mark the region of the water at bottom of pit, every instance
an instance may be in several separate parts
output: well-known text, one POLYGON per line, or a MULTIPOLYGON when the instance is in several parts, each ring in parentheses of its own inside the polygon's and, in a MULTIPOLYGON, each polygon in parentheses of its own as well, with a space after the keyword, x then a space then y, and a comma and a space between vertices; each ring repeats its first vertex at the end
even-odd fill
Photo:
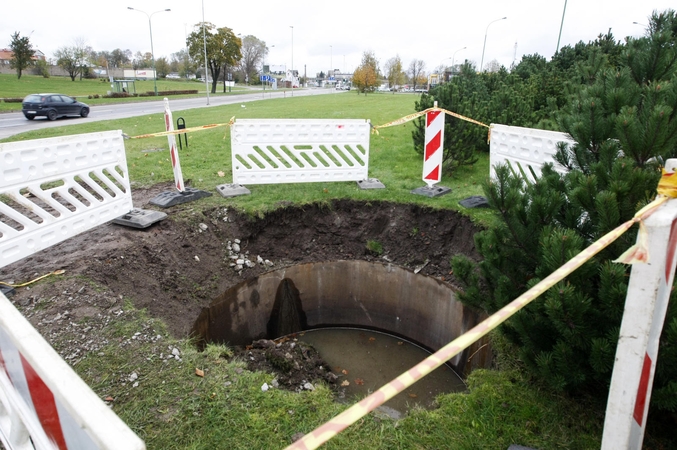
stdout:
MULTIPOLYGON (((336 374, 340 376, 339 384, 343 383, 346 394, 346 401, 356 401, 374 392, 430 355, 428 351, 403 339, 383 333, 369 330, 353 328, 323 328, 310 330, 297 334, 298 339, 313 346, 336 374)), ((416 405, 428 409, 434 406, 435 397, 440 394, 465 391, 466 387, 462 379, 448 365, 444 364, 384 404, 381 410, 395 418, 399 418, 416 405)))

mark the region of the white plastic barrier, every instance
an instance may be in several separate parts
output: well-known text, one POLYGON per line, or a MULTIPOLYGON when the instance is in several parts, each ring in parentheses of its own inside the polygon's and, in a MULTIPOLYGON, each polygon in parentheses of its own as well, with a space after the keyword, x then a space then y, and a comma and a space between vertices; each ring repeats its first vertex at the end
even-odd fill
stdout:
MULTIPOLYGON (((131 211, 132 201, 122 132, 113 131, 0 144, 0 268, 131 211)), ((0 293, 0 441, 8 450, 40 449, 144 449, 145 445, 74 372, 4 296, 0 293)))
POLYGON ((0 292, 0 440, 8 450, 41 449, 92 449, 129 450, 144 449, 145 445, 126 425, 78 376, 0 292))
POLYGON ((334 120, 330 119, 239 119, 231 126, 231 139, 233 183, 240 184, 267 184, 278 183, 358 181, 367 179, 369 157, 370 125, 367 120, 359 119, 334 120))
POLYGON ((540 176, 542 166, 546 163, 554 163, 555 169, 563 173, 567 171, 552 158, 557 151, 557 142, 575 143, 567 134, 559 132, 503 125, 492 124, 491 128, 490 151, 490 157, 491 177, 495 175, 495 165, 508 163, 516 174, 522 174, 533 181, 535 176, 540 176))
POLYGON ((0 268, 82 232, 132 211, 132 201, 122 131, 104 132, 0 144, 0 268))

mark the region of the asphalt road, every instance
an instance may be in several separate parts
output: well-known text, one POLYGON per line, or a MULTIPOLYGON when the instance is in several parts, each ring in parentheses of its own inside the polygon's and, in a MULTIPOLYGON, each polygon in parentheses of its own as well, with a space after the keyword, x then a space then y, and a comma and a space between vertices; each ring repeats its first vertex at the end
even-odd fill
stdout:
MULTIPOLYGON (((46 118, 39 117, 32 121, 27 120, 22 113, 0 113, 0 140, 13 135, 42 128, 81 124, 85 121, 94 121, 111 120, 158 113, 163 113, 164 109, 163 99, 156 101, 147 101, 135 103, 128 103, 101 105, 94 105, 90 107, 90 115, 85 119, 77 117, 71 118, 61 118, 51 122, 46 118)), ((182 99, 169 99, 172 113, 185 110, 230 104, 243 103, 265 99, 291 97, 292 93, 288 91, 256 90, 251 93, 225 96, 221 95, 210 95, 208 106, 206 97, 182 99)), ((294 90, 292 96, 300 96, 334 94, 339 94, 345 92, 332 89, 316 89, 311 88, 294 90)))

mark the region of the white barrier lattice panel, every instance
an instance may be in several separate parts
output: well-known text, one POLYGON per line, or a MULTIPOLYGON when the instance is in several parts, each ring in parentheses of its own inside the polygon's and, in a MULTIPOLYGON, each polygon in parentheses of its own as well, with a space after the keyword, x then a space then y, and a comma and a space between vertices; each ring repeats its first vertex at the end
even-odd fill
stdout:
POLYGON ((240 119, 235 122, 231 129, 231 138, 233 182, 239 184, 259 184, 340 181, 357 181, 367 179, 369 155, 370 123, 366 120, 358 119, 332 120, 316 119, 240 119))
POLYGON ((556 170, 565 173, 565 169, 554 161, 553 157, 557 151, 557 142, 563 142, 573 144, 573 140, 565 133, 544 130, 492 124, 490 147, 490 155, 491 177, 495 175, 494 169, 495 165, 508 163, 516 174, 522 174, 530 180, 534 180, 534 175, 540 176, 542 166, 546 163, 553 163, 556 170))
POLYGON ((0 268, 132 210, 132 201, 122 132, 117 130, 104 132, 0 144, 0 268))

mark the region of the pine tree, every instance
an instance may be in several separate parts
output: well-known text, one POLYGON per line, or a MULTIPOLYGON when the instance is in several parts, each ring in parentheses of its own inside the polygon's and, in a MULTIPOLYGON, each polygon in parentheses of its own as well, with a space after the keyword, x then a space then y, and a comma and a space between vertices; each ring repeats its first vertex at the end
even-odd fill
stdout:
POLYGON ((32 59, 34 52, 28 36, 21 37, 19 32, 15 32, 12 36, 10 47, 13 53, 12 59, 10 61, 10 67, 16 69, 17 77, 19 80, 22 75, 22 71, 32 65, 32 59))
MULTIPOLYGON (((471 64, 467 63, 461 66, 459 75, 451 79, 449 83, 438 86, 428 94, 422 94, 420 100, 415 103, 416 110, 421 111, 433 106, 436 100, 439 107, 480 121, 485 119, 487 103, 489 99, 486 87, 471 64)), ((476 151, 488 151, 487 136, 486 128, 446 115, 445 119, 443 164, 445 168, 450 169, 460 166, 474 164, 477 160, 476 151)), ((419 118, 414 123, 412 134, 414 150, 423 155, 425 138, 425 118, 419 118)))
MULTIPOLYGON (((492 313, 504 306, 607 232, 633 217, 636 211, 653 198, 660 173, 658 167, 662 158, 675 156, 677 149, 677 67, 674 57, 677 40, 677 22, 674 11, 652 14, 648 35, 640 39, 629 39, 618 66, 599 48, 590 51, 586 64, 578 64, 577 79, 581 84, 569 90, 572 95, 559 117, 559 126, 575 140, 574 146, 560 146, 555 159, 569 171, 562 175, 546 164, 539 179, 532 183, 515 175, 505 166, 496 167, 496 177, 485 184, 484 193, 500 218, 500 225, 475 235, 476 245, 483 258, 478 273, 467 259, 456 256, 453 261, 454 273, 469 285, 461 300, 492 313)), ((592 392, 605 397, 612 369, 627 287, 629 267, 610 262, 635 242, 635 231, 626 234, 504 324, 501 331, 520 348, 520 358, 538 375, 553 387, 573 393, 592 392)), ((653 405, 677 411, 677 315, 673 301, 665 324, 654 387, 653 405)))

